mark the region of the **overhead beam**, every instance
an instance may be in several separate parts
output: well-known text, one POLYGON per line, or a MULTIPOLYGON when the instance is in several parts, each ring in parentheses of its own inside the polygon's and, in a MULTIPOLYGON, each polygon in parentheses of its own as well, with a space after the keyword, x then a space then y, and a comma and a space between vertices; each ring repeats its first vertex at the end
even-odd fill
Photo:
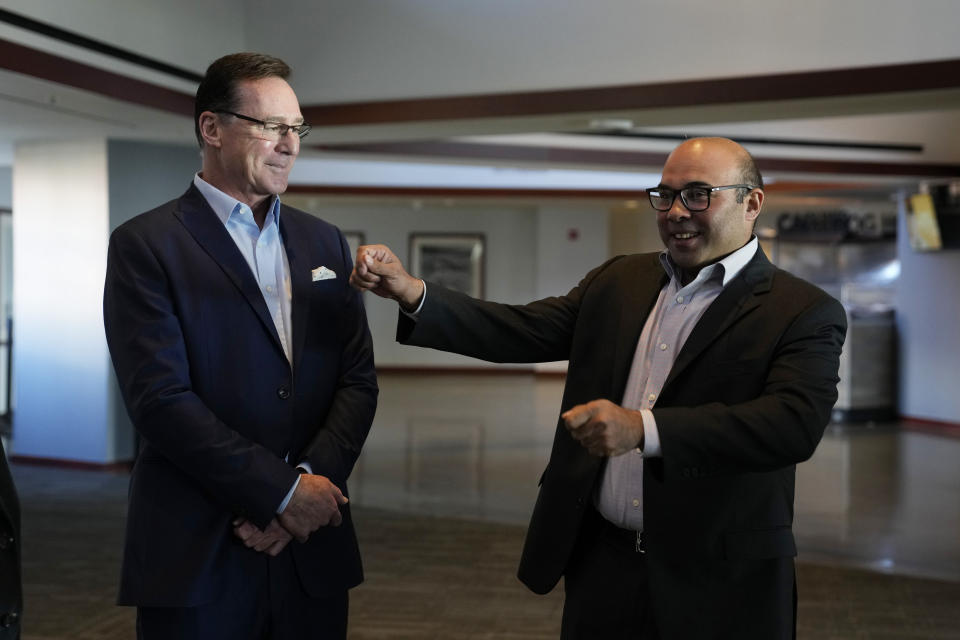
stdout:
POLYGON ((921 92, 960 90, 960 58, 934 61, 776 74, 742 76, 726 78, 538 91, 360 102, 307 106, 302 109, 306 119, 321 126, 332 126, 535 116, 581 113, 636 111, 832 98, 850 98, 921 92))
MULTIPOLYGON (((435 141, 404 142, 340 145, 316 145, 313 149, 329 153, 388 157, 459 160, 474 162, 513 162, 549 165, 621 167, 637 168, 642 167, 660 169, 668 156, 664 153, 565 147, 435 141)), ((952 164, 881 162, 764 157, 756 157, 761 172, 800 173, 894 177, 939 178, 960 178, 960 165, 952 164)))

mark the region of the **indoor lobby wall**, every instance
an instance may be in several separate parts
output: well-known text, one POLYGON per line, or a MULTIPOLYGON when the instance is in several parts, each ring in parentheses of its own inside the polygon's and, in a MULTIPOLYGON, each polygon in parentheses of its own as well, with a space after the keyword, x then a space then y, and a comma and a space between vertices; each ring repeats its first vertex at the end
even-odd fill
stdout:
POLYGON ((14 227, 14 323, 17 328, 14 355, 15 415, 13 429, 13 453, 18 455, 102 462, 110 459, 110 411, 106 384, 109 368, 101 314, 102 289, 106 263, 108 210, 106 140, 91 140, 21 144, 14 151, 13 209, 17 212, 14 227))
POLYGON ((899 361, 899 413, 906 417, 960 424, 960 395, 956 390, 956 363, 960 348, 960 333, 957 329, 957 319, 960 315, 960 287, 956 276, 960 273, 960 250, 918 252, 910 247, 906 225, 905 194, 900 194, 898 222, 898 250, 901 266, 896 303, 900 350, 899 361))
POLYGON ((118 395, 104 335, 102 301, 109 232, 119 223, 181 194, 199 166, 196 148, 94 139, 71 141, 19 144, 14 153, 13 208, 17 213, 14 222, 14 319, 15 323, 14 378, 15 400, 13 454, 22 458, 54 459, 106 465, 132 458, 134 437, 118 395))
MULTIPOLYGON (((163 3, 144 0, 85 0, 81 2, 64 2, 60 0, 1 0, 0 8, 95 39, 134 53, 201 73, 214 59, 228 52, 246 50, 245 18, 242 3, 235 0, 206 0, 199 2, 188 0, 167 0, 163 3)), ((170 76, 65 44, 55 39, 0 23, 0 37, 49 52, 67 56, 71 59, 102 66, 143 79, 164 84, 172 82, 170 76)))
MULTIPOLYGON (((314 213, 343 230, 363 232, 367 243, 381 243, 390 246, 406 265, 409 260, 409 234, 414 233, 482 233, 485 237, 485 298, 507 303, 525 303, 544 296, 565 294, 592 268, 607 259, 607 213, 605 207, 590 204, 556 205, 539 203, 515 204, 422 202, 418 209, 407 203, 365 203, 335 202, 298 194, 287 194, 283 199, 285 203, 314 213)), ((490 365, 479 360, 432 350, 400 345, 396 341, 397 304, 368 293, 365 300, 378 366, 423 368, 442 367, 485 367, 490 365)))
POLYGON ((920 10, 915 3, 868 0, 785 2, 742 0, 736 2, 603 0, 588 2, 569 0, 454 2, 443 0, 404 2, 321 0, 248 0, 248 45, 297 62, 293 80, 306 104, 416 97, 468 95, 561 88, 662 82, 869 65, 960 57, 955 0, 925 0, 920 10), (269 14, 316 18, 262 21, 258 28, 249 28, 258 16, 269 14))
MULTIPOLYGON (((925 0, 920 11, 912 3, 868 0, 785 2, 754 0, 712 4, 689 0, 668 3, 630 0, 599 0, 589 3, 561 0, 518 3, 510 0, 387 2, 376 0, 226 0, 152 2, 148 0, 64 2, 60 0, 1 0, 3 8, 136 53, 199 72, 214 58, 236 50, 262 50, 294 62, 293 82, 305 104, 411 97, 447 96, 698 79, 960 57, 960 41, 955 37, 956 9, 955 0, 925 0), (649 25, 710 25, 687 35, 696 45, 678 49, 676 29, 649 29, 649 25), (729 37, 733 28, 750 34, 749 38, 729 37)), ((168 78, 7 25, 0 25, 0 37, 168 84, 168 78)))

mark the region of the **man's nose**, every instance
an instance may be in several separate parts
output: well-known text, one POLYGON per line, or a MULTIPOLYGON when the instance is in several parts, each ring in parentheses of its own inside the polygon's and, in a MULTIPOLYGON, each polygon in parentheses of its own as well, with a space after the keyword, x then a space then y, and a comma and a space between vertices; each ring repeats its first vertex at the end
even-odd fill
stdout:
POLYGON ((277 142, 277 150, 283 153, 293 155, 297 155, 300 147, 301 139, 293 129, 289 129, 282 135, 281 135, 277 142))
POLYGON ((668 219, 675 221, 683 220, 691 217, 689 210, 683 205, 680 194, 677 194, 667 215, 668 219))

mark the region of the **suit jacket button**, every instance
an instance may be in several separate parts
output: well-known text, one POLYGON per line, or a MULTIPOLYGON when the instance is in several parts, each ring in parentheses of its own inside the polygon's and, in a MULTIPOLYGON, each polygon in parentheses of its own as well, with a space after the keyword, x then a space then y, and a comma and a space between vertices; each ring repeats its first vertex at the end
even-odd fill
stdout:
POLYGON ((288 399, 290 396, 290 390, 285 387, 281 387, 277 390, 277 394, 280 399, 288 399))
POLYGON ((18 617, 18 613, 14 612, 11 612, 0 616, 0 627, 5 628, 10 627, 17 622, 18 617))

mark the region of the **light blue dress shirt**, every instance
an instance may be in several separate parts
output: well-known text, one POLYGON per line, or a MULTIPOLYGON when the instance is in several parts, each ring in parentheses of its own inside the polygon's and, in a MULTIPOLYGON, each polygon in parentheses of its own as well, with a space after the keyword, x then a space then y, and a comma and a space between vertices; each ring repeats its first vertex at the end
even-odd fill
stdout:
POLYGON ((625 408, 640 411, 644 425, 644 448, 642 452, 638 449, 609 459, 593 503, 603 517, 622 528, 643 531, 643 458, 661 456, 659 433, 652 411, 678 354, 703 314, 727 285, 755 255, 759 242, 755 236, 746 245, 718 262, 702 268, 694 280, 685 286, 680 284, 680 273, 666 252, 659 257, 669 280, 660 293, 656 304, 646 321, 638 341, 621 405, 625 408))
POLYGON ((280 204, 279 197, 274 196, 262 229, 256 223, 251 208, 206 182, 197 174, 194 179, 194 183, 218 217, 223 223, 249 266, 262 294, 275 326, 288 361, 292 363, 291 342, 292 338, 291 311, 292 293, 288 261, 280 234, 279 223, 280 204))
MULTIPOLYGON (((280 201, 278 196, 274 196, 262 229, 258 225, 249 206, 242 203, 203 180, 198 172, 194 178, 194 184, 226 228, 251 270, 261 292, 279 336, 285 355, 292 368, 292 330, 291 319, 292 293, 289 264, 280 233, 279 224, 280 201)), ((284 510, 299 483, 299 476, 277 509, 278 514, 284 510)), ((311 473, 309 463, 303 462, 298 466, 311 473)))

